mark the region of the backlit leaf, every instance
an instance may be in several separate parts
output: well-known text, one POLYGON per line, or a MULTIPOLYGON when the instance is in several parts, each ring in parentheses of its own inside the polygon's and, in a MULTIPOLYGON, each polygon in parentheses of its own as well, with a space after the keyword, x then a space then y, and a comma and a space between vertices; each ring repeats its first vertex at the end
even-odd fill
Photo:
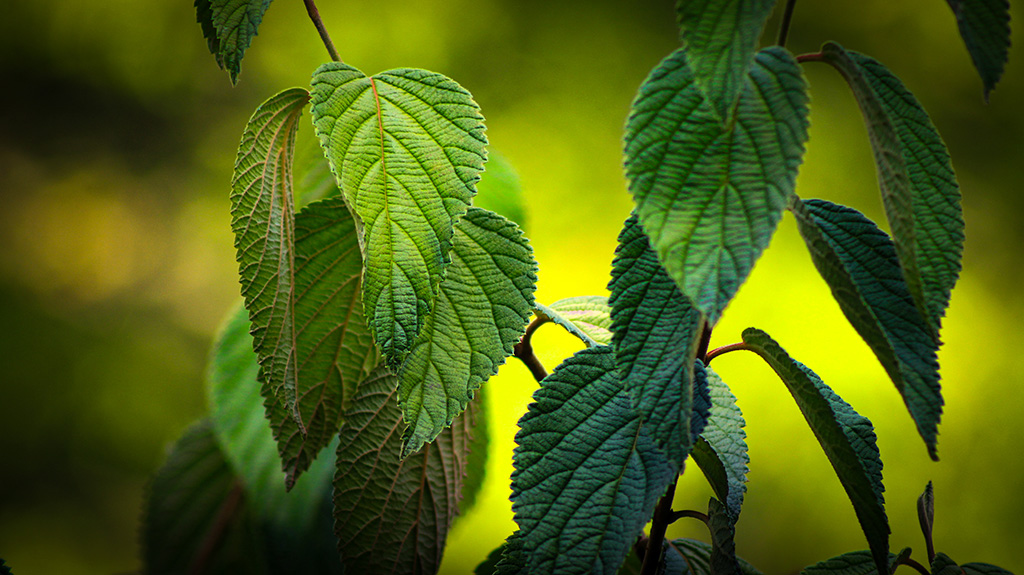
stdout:
POLYGON ((527 213, 523 191, 519 176, 506 158, 493 150, 489 150, 486 169, 477 185, 477 194, 473 199, 473 205, 485 209, 495 212, 514 222, 523 230, 527 230, 527 213))
POLYGON ((612 349, 604 346, 584 349, 565 361, 543 381, 526 413, 520 420, 512 479, 512 501, 527 571, 532 575, 548 573, 615 573, 653 512, 655 504, 677 473, 642 429, 640 416, 632 409, 630 399, 618 380, 612 349))
POLYGON ((765 333, 752 327, 743 331, 743 341, 769 364, 786 385, 826 454, 852 503, 880 573, 887 569, 889 527, 884 507, 882 467, 873 427, 868 419, 858 414, 804 365, 794 360, 773 340, 765 333))
POLYGON ((374 337, 392 367, 397 367, 412 346, 432 306, 451 253, 454 224, 467 210, 486 157, 483 119, 470 94, 455 82, 437 73, 414 69, 396 69, 368 77, 358 70, 338 62, 321 65, 312 78, 313 117, 318 136, 346 198, 361 222, 365 261, 363 305, 374 337))
POLYGON ((746 487, 749 458, 746 442, 745 422, 735 397, 728 387, 714 371, 706 367, 706 378, 711 398, 710 417, 695 445, 691 455, 704 474, 716 495, 734 517, 739 517, 746 487))
POLYGON ((821 200, 802 201, 794 198, 791 207, 816 268, 829 285, 844 314, 876 355, 903 398, 932 457, 936 458, 937 426, 941 416, 943 401, 940 390, 937 356, 938 347, 907 288, 891 238, 856 210, 821 200))
POLYGON ((669 276, 713 326, 768 244, 792 192, 807 137, 808 116, 806 85, 798 64, 788 52, 776 47, 759 51, 744 82, 733 122, 724 126, 717 121, 712 105, 705 99, 691 70, 686 49, 678 50, 658 65, 641 87, 628 120, 625 139, 626 173, 640 220, 669 276))
POLYGON ((607 296, 578 296, 563 299, 553 303, 550 307, 535 303, 535 312, 540 319, 552 322, 565 328, 568 332, 582 340, 589 348, 601 345, 610 345, 612 340, 610 309, 607 296))
POLYGON ((197 21, 201 25, 204 36, 207 40, 210 51, 214 55, 219 66, 229 72, 232 84, 236 83, 244 53, 257 33, 258 28, 269 5, 272 0, 195 0, 194 4, 197 11, 197 21))
POLYGON ((404 454, 412 453, 431 440, 461 412, 477 390, 504 362, 524 333, 532 311, 536 277, 536 265, 528 242, 516 225, 496 213, 472 207, 457 224, 452 255, 453 261, 441 286, 432 314, 428 316, 416 341, 399 371, 399 397, 405 419, 409 426, 404 454))
POLYGON ((1010 44, 1010 6, 1008 0, 946 0, 956 17, 959 30, 974 64, 983 82, 986 101, 1000 79, 1007 61, 1010 44))

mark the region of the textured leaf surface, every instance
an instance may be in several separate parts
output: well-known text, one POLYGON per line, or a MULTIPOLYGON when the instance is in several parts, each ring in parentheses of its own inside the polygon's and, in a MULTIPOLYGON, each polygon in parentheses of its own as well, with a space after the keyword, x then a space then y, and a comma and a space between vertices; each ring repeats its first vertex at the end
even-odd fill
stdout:
POLYGON ((614 348, 620 378, 644 421, 644 425, 656 443, 677 466, 681 468, 693 445, 691 417, 694 409, 694 363, 703 327, 703 318, 662 267, 635 215, 627 220, 619 237, 609 286, 614 348))
MULTIPOLYGON (((684 538, 680 538, 670 542, 666 555, 666 562, 668 566, 667 575, 712 575, 711 560, 713 550, 711 545, 702 541, 684 538)), ((739 567, 739 572, 743 575, 761 575, 761 572, 741 558, 737 558, 739 567)))
POLYGON ((889 528, 884 506, 882 467, 873 427, 868 419, 857 413, 804 365, 794 360, 773 340, 765 333, 752 327, 743 331, 743 341, 764 359, 785 383, 826 454, 852 503, 880 572, 885 571, 887 566, 889 528))
POLYGON ((374 337, 392 366, 396 366, 407 354, 430 311, 450 256, 454 225, 468 207, 486 157, 483 119, 470 94, 455 82, 437 73, 413 69, 396 69, 368 77, 358 70, 341 63, 328 63, 320 67, 313 76, 313 115, 316 131, 340 186, 361 222, 365 261, 363 302, 374 337))
POLYGON ((236 83, 244 53, 249 46, 258 29, 271 0, 195 0, 194 4, 197 10, 197 20, 201 26, 209 48, 221 68, 229 71, 232 84, 236 83))
POLYGON ((477 187, 477 194, 473 199, 473 205, 485 209, 495 212, 514 222, 523 230, 527 230, 528 216, 521 182, 518 174, 506 158, 492 149, 488 153, 488 159, 485 171, 482 175, 477 187))
POLYGON ((815 266, 828 284, 843 313, 876 355, 903 398, 932 457, 936 458, 937 426, 941 416, 943 401, 940 390, 937 355, 938 347, 907 288, 891 238, 856 210, 821 200, 800 201, 794 198, 791 208, 815 266))
POLYGON ((1010 44, 1010 17, 1008 0, 946 0, 956 17, 959 30, 974 64, 983 82, 986 101, 1000 79, 1007 61, 1010 44))
MULTIPOLYGON (((878 575, 878 569, 875 560, 870 551, 862 550, 843 554, 804 568, 801 572, 802 575, 878 575)), ((898 557, 890 552, 889 557, 889 566, 898 557)), ((886 575, 890 572, 886 570, 886 575)))
POLYGON ((830 43, 823 47, 824 58, 839 70, 850 84, 866 119, 878 169, 885 207, 893 232, 895 246, 910 293, 933 332, 936 339, 951 293, 960 273, 964 238, 964 224, 960 202, 960 192, 945 145, 924 109, 896 77, 876 60, 830 43))
POLYGON ((565 328, 568 332, 582 340, 589 347, 604 345, 610 345, 612 341, 612 330, 611 309, 606 296, 579 296, 557 301, 549 307, 535 303, 535 312, 539 318, 552 322, 565 328))
POLYGON ((716 495, 734 517, 738 518, 745 495, 749 458, 745 437, 745 420, 733 394, 728 387, 714 371, 706 367, 706 377, 711 399, 710 417, 694 447, 692 457, 704 474, 716 495))
POLYGON ((518 530, 508 537, 503 547, 500 560, 497 562, 494 573, 496 575, 526 575, 526 557, 523 551, 523 541, 518 530))
POLYGON ((918 500, 917 507, 919 522, 929 553, 933 552, 934 500, 933 483, 929 481, 924 491, 918 500))
POLYGON ((735 529, 736 517, 729 511, 727 507, 715 498, 710 498, 708 511, 709 521, 708 527, 711 535, 712 551, 710 556, 711 572, 715 575, 738 575, 741 571, 735 551, 735 529))
POLYGON ((420 452, 401 460, 403 422, 397 399, 397 379, 381 367, 361 384, 350 408, 346 413, 337 454, 337 470, 334 481, 334 505, 335 531, 346 572, 405 575, 435 573, 440 563, 447 535, 456 514, 471 440, 470 431, 471 417, 460 418, 420 452))
POLYGON ((778 47, 759 51, 743 85, 733 122, 724 127, 716 120, 713 108, 703 96, 689 65, 687 51, 678 50, 658 65, 641 87, 628 120, 625 139, 626 173, 640 220, 668 274, 713 326, 768 244, 793 189, 807 138, 807 89, 800 68, 791 55, 778 47))
POLYGON ((945 554, 940 552, 931 560, 931 569, 932 575, 964 575, 964 570, 945 554))
POLYGON ((616 573, 644 524, 650 519, 655 504, 677 472, 641 428, 639 415, 632 409, 629 398, 618 380, 611 347, 586 348, 567 360, 545 379, 520 423, 512 477, 513 507, 529 574, 557 573, 616 573))
POLYGON ((752 62, 763 28, 775 4, 775 0, 677 0, 677 15, 681 31, 681 37, 687 49, 695 78, 723 124, 728 123, 744 85, 746 73, 752 62))
POLYGON ((405 419, 409 426, 404 454, 412 453, 431 440, 461 412, 480 387, 512 353, 514 346, 523 335, 532 312, 537 268, 529 244, 517 226, 503 217, 480 208, 471 208, 457 224, 452 255, 453 261, 441 286, 434 308, 399 372, 399 397, 405 419))

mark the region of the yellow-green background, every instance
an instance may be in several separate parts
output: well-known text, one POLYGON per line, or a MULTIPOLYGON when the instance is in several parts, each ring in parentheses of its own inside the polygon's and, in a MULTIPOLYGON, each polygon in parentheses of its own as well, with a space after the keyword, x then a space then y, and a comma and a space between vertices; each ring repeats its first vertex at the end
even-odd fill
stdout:
MULTIPOLYGON (((124 573, 138 569, 136 525, 146 480, 161 462, 167 444, 204 411, 204 367, 213 332, 238 295, 228 211, 228 188, 235 149, 246 119, 261 101, 282 88, 305 84, 326 56, 299 0, 274 1, 244 63, 239 86, 233 88, 208 53, 189 0, 5 0, 0 11, 0 554, 18 574, 124 573)), ((714 334, 712 346, 734 342, 747 325, 763 328, 876 424, 883 459, 894 550, 910 545, 924 555, 913 504, 928 480, 936 483, 937 546, 959 561, 988 561, 1023 572, 1024 461, 1021 457, 1024 357, 1019 350, 1024 312, 1024 225, 1024 69, 1022 52, 1013 50, 1007 75, 987 106, 950 11, 943 0, 799 1, 790 42, 793 51, 812 51, 829 38, 883 60, 918 95, 947 141, 964 191, 967 238, 964 269, 946 320, 941 358, 946 409, 940 429, 940 463, 931 462, 894 387, 844 319, 808 259, 789 216, 714 334)), ((370 73, 404 65, 447 73, 473 92, 487 118, 489 141, 519 169, 530 212, 529 234, 540 266, 539 302, 604 292, 617 231, 631 207, 621 170, 621 130, 632 96, 649 69, 677 46, 672 1, 412 0, 321 0, 321 11, 344 60, 370 73)), ((838 553, 865 547, 852 508, 783 386, 754 357, 731 353, 714 366, 733 388, 747 417, 751 460, 746 504, 738 528, 738 552, 769 573, 786 573, 838 553)), ((866 135, 851 97, 834 71, 815 63, 804 68, 812 87, 811 138, 797 193, 854 205, 879 222, 883 219, 866 135)), ((488 383, 493 439, 487 482, 477 507, 453 529, 443 573, 467 573, 512 531, 508 481, 515 424, 536 385, 514 360, 488 383)), ((544 327, 535 340, 541 360, 551 369, 580 346, 556 327, 544 327)), ((698 470, 691 467, 679 484, 677 506, 704 509, 710 492, 698 470)), ((675 534, 704 537, 702 525, 674 525, 675 534)))

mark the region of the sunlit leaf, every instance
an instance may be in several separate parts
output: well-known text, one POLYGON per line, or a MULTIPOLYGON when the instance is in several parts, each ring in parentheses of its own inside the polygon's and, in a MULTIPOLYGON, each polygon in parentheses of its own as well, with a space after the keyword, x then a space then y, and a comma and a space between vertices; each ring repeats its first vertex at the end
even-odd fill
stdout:
POLYGON ((749 457, 745 440, 745 420, 733 394, 728 387, 714 371, 706 367, 706 377, 711 399, 710 417, 695 445, 691 455, 704 474, 716 495, 734 517, 739 517, 746 487, 749 457))
POLYGON ((800 231, 809 249, 814 264, 827 283, 846 317, 876 355, 902 396, 932 457, 936 458, 937 426, 941 417, 943 401, 940 389, 937 356, 938 347, 906 287, 892 239, 856 210, 821 200, 802 201, 795 198, 790 204, 800 231))
POLYGON ((747 71, 751 64, 764 26, 775 4, 775 0, 677 0, 677 15, 682 39, 690 58, 690 65, 699 85, 723 124, 728 123, 744 85, 747 71))
MULTIPOLYGON (((879 575, 878 566, 871 552, 866 550, 850 552, 828 559, 807 567, 801 571, 801 575, 879 575)), ((890 567, 897 558, 897 555, 890 553, 888 559, 890 567)), ((888 568, 883 575, 888 575, 890 572, 888 568)))
POLYGON ((207 40, 210 51, 214 55, 219 66, 229 72, 232 84, 236 83, 244 53, 257 33, 258 28, 269 5, 272 0, 195 0, 194 4, 197 11, 197 20, 201 25, 204 36, 207 40))
POLYGON ((652 515, 655 504, 677 473, 642 429, 639 415, 632 409, 630 399, 618 380, 612 349, 604 346, 584 349, 563 363, 543 381, 526 413, 520 421, 512 479, 514 516, 519 528, 526 569, 531 575, 550 573, 616 573, 640 531, 652 515))
POLYGON ((589 347, 611 344, 612 338, 611 326, 612 322, 610 317, 611 309, 606 296, 578 296, 562 299, 548 306, 535 304, 535 311, 539 318, 550 321, 563 327, 570 333, 580 339, 589 347))
POLYGON ((524 333, 532 311, 536 277, 536 265, 529 244, 516 225, 498 214, 473 207, 457 224, 452 255, 453 261, 440 288, 434 308, 398 373, 400 402, 405 419, 409 426, 404 454, 410 454, 431 440, 461 412, 477 390, 504 362, 524 333))
POLYGON ((437 73, 413 69, 396 69, 368 77, 358 70, 338 62, 322 65, 313 76, 313 116, 318 136, 345 196, 361 221, 365 262, 363 303, 375 340, 395 368, 412 346, 432 306, 451 253, 454 224, 467 210, 486 157, 483 119, 470 94, 455 82, 437 73))
POLYGON ((397 399, 397 380, 381 367, 360 385, 345 418, 337 454, 337 470, 334 480, 334 503, 335 533, 346 572, 402 575, 435 573, 440 563, 449 529, 457 513, 470 443, 470 412, 458 419, 431 444, 405 459, 401 458, 403 422, 397 399))
POLYGON ((884 507, 882 467, 873 427, 868 419, 858 414, 804 365, 794 360, 773 340, 765 333, 752 327, 743 331, 743 341, 769 364, 786 385, 829 459, 853 506, 880 572, 887 568, 889 526, 884 507))
POLYGON ((785 50, 775 47, 759 51, 744 82, 733 122, 724 127, 716 120, 714 110, 702 94, 688 62, 686 49, 678 50, 658 65, 641 87, 627 124, 625 141, 626 173, 641 223, 669 276, 713 326, 768 244, 793 189, 807 138, 808 115, 806 85, 798 64, 785 50))
POLYGON ((477 185, 477 194, 473 199, 473 205, 485 209, 495 212, 516 223, 521 229, 526 230, 528 221, 525 200, 519 176, 515 170, 506 158, 492 149, 488 153, 488 160, 485 171, 477 185))
POLYGON ((1008 0, 946 0, 956 17, 959 30, 974 64, 983 82, 986 101, 1000 79, 1007 61, 1010 44, 1010 6, 1008 0))

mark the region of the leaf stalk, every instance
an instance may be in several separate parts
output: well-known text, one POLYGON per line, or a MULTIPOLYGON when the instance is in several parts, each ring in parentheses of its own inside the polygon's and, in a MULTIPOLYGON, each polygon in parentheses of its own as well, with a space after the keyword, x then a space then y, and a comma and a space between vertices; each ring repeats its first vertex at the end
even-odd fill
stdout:
POLYGON ((784 10, 778 36, 777 45, 781 47, 785 47, 796 2, 796 0, 787 0, 784 10))
POLYGON ((524 363, 538 383, 547 377, 548 373, 534 353, 531 342, 532 335, 540 326, 549 321, 546 317, 537 317, 528 326, 520 342, 515 345, 513 349, 513 355, 519 359, 524 363))
POLYGON ((314 0, 303 0, 309 16, 317 30, 332 60, 340 63, 342 61, 324 25, 314 0))

